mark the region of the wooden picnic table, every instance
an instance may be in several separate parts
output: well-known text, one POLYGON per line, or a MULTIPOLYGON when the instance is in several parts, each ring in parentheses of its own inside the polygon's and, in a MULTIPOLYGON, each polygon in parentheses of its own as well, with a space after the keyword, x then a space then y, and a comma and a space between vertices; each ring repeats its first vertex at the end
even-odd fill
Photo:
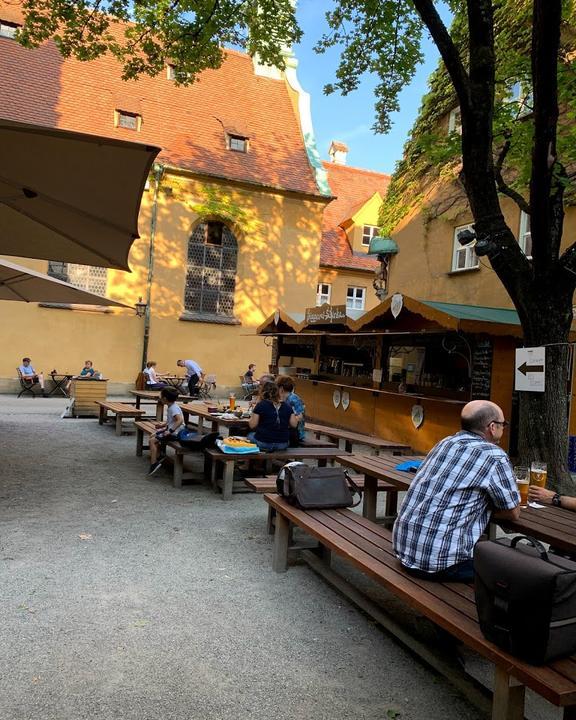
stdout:
MULTIPOLYGON (((231 500, 234 487, 234 470, 237 463, 255 460, 259 460, 266 463, 273 460, 280 460, 285 463, 294 460, 302 461, 315 460, 319 466, 324 466, 329 462, 334 462, 340 458, 342 451, 337 448, 306 448, 296 447, 283 450, 250 454, 236 453, 225 453, 218 449, 205 449, 205 455, 208 460, 205 464, 205 472, 210 474, 211 483, 215 492, 221 487, 223 500, 231 500)), ((239 487, 244 488, 244 484, 241 480, 239 487)))
POLYGON ((165 382, 177 389, 179 389, 186 380, 186 376, 168 375, 163 375, 158 377, 160 382, 165 382))
POLYGON ((411 451, 410 446, 398 442, 386 440, 379 437, 364 434, 316 423, 306 422, 305 427, 317 437, 323 435, 331 439, 344 441, 344 450, 351 453, 353 443, 364 445, 373 448, 375 452, 386 451, 398 454, 411 451))
MULTIPOLYGON (((413 480, 415 473, 396 469, 397 464, 411 460, 422 460, 424 456, 399 456, 383 453, 377 456, 373 455, 354 454, 337 457, 337 462, 363 475, 365 479, 364 491, 363 516, 371 520, 375 520, 378 488, 378 481, 383 480, 395 486, 398 490, 403 491, 407 490, 413 480)), ((397 493, 387 493, 386 500, 386 517, 394 517, 397 512, 397 493)))
POLYGON ((536 538, 566 552, 576 553, 576 513, 567 509, 546 505, 538 508, 531 507, 521 508, 520 517, 517 521, 494 521, 494 523, 500 525, 505 531, 525 534, 536 538))
POLYGON ((224 418, 221 413, 212 413, 208 412, 208 406, 201 402, 179 403, 183 413, 185 422, 187 423, 189 416, 198 416, 198 430, 201 431, 205 421, 210 423, 211 432, 218 432, 221 426, 229 428, 233 426, 237 426, 248 427, 248 418, 228 417, 224 418))
MULTIPOLYGON (((129 390, 130 394, 136 398, 135 403, 135 407, 139 410, 142 400, 148 400, 156 402, 156 419, 162 422, 164 415, 164 406, 160 400, 160 390, 153 391, 151 390, 129 390)), ((180 395, 179 398, 185 400, 192 399, 187 395, 180 395)))

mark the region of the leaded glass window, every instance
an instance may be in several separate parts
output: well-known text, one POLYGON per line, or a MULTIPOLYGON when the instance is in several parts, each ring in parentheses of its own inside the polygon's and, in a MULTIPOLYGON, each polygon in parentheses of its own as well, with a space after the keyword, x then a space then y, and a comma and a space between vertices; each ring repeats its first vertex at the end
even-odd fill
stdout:
POLYGON ((49 261, 48 268, 48 275, 69 283, 74 286, 83 290, 105 296, 107 288, 107 270, 106 268, 53 261, 49 261))
POLYGON ((188 246, 187 269, 185 293, 185 308, 187 312, 233 317, 238 250, 236 238, 229 228, 221 222, 206 222, 198 225, 191 235, 188 246))

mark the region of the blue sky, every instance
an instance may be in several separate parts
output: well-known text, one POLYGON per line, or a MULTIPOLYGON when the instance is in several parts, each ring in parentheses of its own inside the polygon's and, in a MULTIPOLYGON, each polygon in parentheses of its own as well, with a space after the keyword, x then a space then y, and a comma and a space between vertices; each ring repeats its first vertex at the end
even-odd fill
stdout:
POLYGON ((298 0, 298 18, 304 34, 302 43, 294 48, 299 61, 298 76, 302 87, 311 94, 312 114, 318 148, 322 159, 328 159, 328 150, 331 140, 341 140, 349 146, 348 165, 390 173, 401 156, 404 143, 417 114, 421 99, 427 88, 427 79, 438 63, 438 54, 431 40, 426 38, 424 46, 425 62, 419 69, 410 86, 406 87, 400 97, 401 111, 393 117, 393 127, 388 135, 375 135, 371 128, 374 121, 374 79, 365 78, 358 90, 344 97, 336 93, 329 96, 323 94, 324 85, 333 80, 338 61, 339 53, 336 48, 322 55, 316 54, 312 48, 326 28, 325 13, 334 3, 329 0, 298 0))

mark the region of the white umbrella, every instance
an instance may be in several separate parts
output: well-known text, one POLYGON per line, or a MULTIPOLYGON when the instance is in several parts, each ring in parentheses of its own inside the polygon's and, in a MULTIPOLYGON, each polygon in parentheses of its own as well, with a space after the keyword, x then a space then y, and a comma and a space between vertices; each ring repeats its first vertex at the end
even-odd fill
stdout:
POLYGON ((159 148, 152 146, 26 124, 0 119, 0 254, 45 259, 128 270, 128 254, 133 241, 138 237, 138 214, 145 183, 159 148))
POLYGON ((0 260, 0 300, 73 304, 83 304, 109 306, 130 307, 126 305, 80 289, 57 279, 5 260, 0 260))

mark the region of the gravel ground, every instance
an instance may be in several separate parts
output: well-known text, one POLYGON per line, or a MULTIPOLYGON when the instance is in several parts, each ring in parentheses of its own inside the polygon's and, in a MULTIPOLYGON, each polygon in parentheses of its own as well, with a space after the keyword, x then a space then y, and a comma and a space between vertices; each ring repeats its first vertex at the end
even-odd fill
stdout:
POLYGON ((142 720, 229 719, 375 720, 474 719, 483 717, 445 681, 430 672, 304 566, 294 566, 283 576, 271 572, 271 541, 265 530, 266 508, 261 498, 243 494, 225 504, 201 483, 174 490, 166 474, 147 478, 147 459, 134 457, 134 436, 115 437, 112 427, 100 428, 95 420, 60 420, 65 400, 3 398, 0 402, 0 714, 1 720, 142 720))

